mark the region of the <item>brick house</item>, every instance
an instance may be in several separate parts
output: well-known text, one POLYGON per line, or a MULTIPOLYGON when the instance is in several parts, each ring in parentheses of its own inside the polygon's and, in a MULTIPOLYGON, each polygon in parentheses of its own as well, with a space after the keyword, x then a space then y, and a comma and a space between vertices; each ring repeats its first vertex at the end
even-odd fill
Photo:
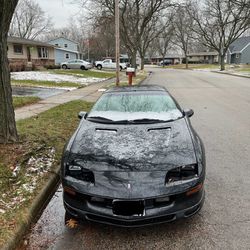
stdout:
POLYGON ((49 66, 50 65, 55 65, 55 59, 54 46, 50 44, 38 41, 27 39, 16 37, 8 37, 7 43, 8 47, 8 57, 11 71, 18 71, 22 70, 33 69, 37 67, 49 66))

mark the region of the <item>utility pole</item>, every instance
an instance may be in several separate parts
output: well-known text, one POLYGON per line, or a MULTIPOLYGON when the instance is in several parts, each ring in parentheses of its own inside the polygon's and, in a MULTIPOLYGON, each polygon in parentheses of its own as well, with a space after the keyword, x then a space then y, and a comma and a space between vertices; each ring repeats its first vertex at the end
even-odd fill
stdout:
POLYGON ((120 31, 119 26, 120 28, 119 17, 119 0, 115 0, 115 17, 116 35, 116 86, 119 86, 120 80, 120 31))

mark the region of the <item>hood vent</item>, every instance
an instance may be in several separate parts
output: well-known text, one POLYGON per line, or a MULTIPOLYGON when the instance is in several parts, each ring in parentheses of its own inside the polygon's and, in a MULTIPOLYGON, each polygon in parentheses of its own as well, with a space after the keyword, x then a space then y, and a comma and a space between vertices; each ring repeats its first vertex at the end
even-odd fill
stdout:
POLYGON ((98 132, 104 132, 117 133, 117 129, 113 129, 99 128, 94 129, 98 132))
POLYGON ((171 130, 171 127, 161 127, 157 128, 150 128, 149 127, 148 132, 155 131, 169 130, 171 130))

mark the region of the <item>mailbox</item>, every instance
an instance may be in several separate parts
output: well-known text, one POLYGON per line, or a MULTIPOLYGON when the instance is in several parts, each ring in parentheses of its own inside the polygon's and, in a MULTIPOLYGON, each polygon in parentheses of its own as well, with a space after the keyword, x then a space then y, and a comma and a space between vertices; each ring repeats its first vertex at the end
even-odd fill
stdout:
POLYGON ((130 76, 131 75, 133 77, 135 77, 135 72, 136 74, 135 69, 136 68, 129 68, 131 67, 127 68, 126 73, 126 75, 130 76))
POLYGON ((128 74, 128 84, 131 85, 132 85, 132 78, 136 76, 136 72, 135 68, 127 68, 126 73, 127 76, 128 74))

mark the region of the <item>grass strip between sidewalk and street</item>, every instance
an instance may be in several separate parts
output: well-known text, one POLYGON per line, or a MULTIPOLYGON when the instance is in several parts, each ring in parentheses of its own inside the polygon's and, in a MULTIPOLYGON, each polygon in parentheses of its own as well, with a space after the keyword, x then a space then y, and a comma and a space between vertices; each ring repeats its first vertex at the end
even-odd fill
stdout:
POLYGON ((14 109, 29 105, 34 104, 41 100, 39 97, 31 96, 13 96, 13 101, 14 109))
POLYGON ((11 81, 11 85, 14 86, 34 87, 47 87, 54 88, 58 87, 65 88, 81 88, 86 86, 84 84, 69 82, 63 82, 45 81, 27 80, 16 80, 12 79, 11 81))
POLYGON ((61 69, 57 69, 55 70, 50 70, 51 73, 62 74, 66 75, 70 75, 87 78, 87 77, 100 78, 110 78, 115 77, 115 72, 111 71, 106 71, 88 70, 77 70, 69 69, 65 70, 61 69))
POLYGON ((34 200, 47 182, 53 171, 58 167, 63 149, 65 144, 75 130, 79 123, 78 115, 79 111, 89 111, 93 103, 78 100, 64 104, 49 110, 34 117, 18 121, 17 125, 19 136, 19 142, 15 144, 0 145, 0 187, 1 191, 0 200, 0 249, 2 249, 7 242, 15 236, 16 231, 20 225, 27 221, 29 208, 34 200))

